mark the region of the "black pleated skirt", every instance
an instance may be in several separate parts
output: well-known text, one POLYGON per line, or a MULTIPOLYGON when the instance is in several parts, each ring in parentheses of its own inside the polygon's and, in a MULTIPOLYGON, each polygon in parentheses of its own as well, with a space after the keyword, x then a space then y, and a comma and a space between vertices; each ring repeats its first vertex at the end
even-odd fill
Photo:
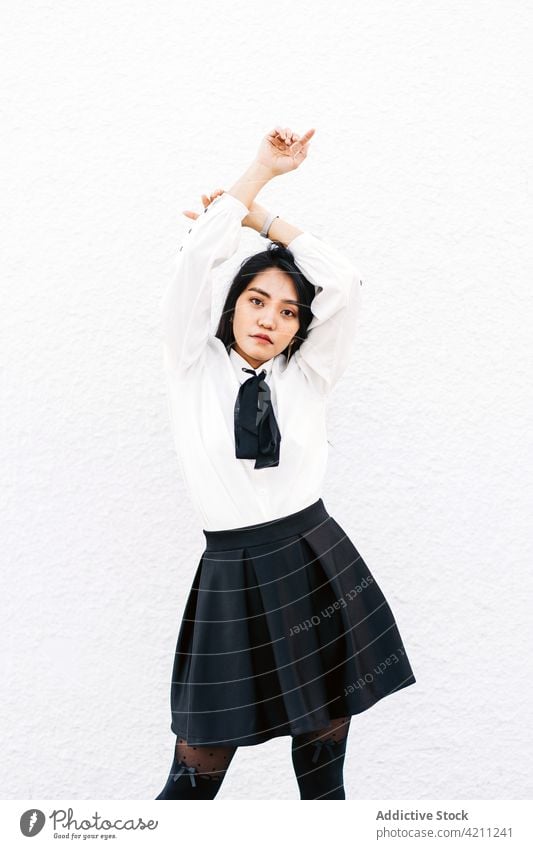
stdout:
POLYGON ((331 719, 361 713, 385 696, 416 682, 389 603, 356 548, 319 499, 307 508, 273 521, 222 531, 203 531, 207 543, 194 577, 179 631, 171 684, 172 733, 194 745, 254 745, 278 736, 300 734, 326 727, 331 719))

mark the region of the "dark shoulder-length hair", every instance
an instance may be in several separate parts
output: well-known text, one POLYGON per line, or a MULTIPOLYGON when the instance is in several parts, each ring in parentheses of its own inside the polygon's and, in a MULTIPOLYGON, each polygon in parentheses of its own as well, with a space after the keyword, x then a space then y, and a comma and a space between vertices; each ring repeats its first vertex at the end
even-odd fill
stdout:
MULTIPOLYGON (((315 287, 305 277, 296 264, 293 253, 280 242, 273 240, 266 250, 255 254, 243 261, 229 288, 215 335, 223 342, 228 353, 235 342, 233 331, 233 317, 236 303, 239 297, 257 274, 268 268, 278 268, 290 275, 296 289, 299 312, 299 325, 291 349, 291 357, 307 337, 307 330, 312 318, 311 303, 315 295, 315 287)), ((287 357, 288 345, 281 353, 287 357)))

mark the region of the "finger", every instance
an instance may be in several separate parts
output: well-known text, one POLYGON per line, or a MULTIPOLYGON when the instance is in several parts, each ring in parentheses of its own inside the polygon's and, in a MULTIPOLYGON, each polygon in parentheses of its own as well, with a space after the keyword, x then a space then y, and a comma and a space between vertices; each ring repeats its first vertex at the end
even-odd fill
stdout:
POLYGON ((198 218, 198 214, 193 211, 189 210, 184 210, 182 211, 185 216, 194 220, 198 218))
POLYGON ((223 193, 225 191, 222 189, 217 189, 209 195, 202 194, 201 197, 204 207, 207 207, 214 199, 216 197, 223 193))
POLYGON ((311 139, 315 132, 315 128, 308 130, 302 137, 300 141, 301 141, 302 145, 305 145, 311 139))
POLYGON ((295 142, 291 148, 291 151, 297 153, 302 150, 306 150, 309 143, 310 138, 314 135, 315 129, 313 128, 305 133, 299 140, 300 141, 295 142))
POLYGON ((271 144, 275 147, 280 150, 285 150, 286 146, 282 138, 279 134, 277 134, 272 136, 268 139, 271 144))
POLYGON ((285 127, 287 128, 284 128, 284 137, 286 142, 289 142, 290 140, 291 135, 291 131, 289 127, 285 127))
POLYGON ((304 147, 304 143, 301 138, 297 135, 293 135, 294 140, 291 145, 290 150, 293 155, 299 153, 302 149, 304 147))
POLYGON ((307 145, 300 150, 293 154, 293 157, 298 160, 298 164, 301 164, 307 156, 310 144, 307 145))

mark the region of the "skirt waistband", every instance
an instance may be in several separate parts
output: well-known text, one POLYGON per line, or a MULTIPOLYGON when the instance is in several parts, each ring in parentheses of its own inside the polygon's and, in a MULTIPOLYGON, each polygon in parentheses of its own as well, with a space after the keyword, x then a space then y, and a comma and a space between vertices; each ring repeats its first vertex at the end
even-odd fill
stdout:
POLYGON ((207 542, 206 550, 221 550, 230 549, 244 545, 256 545, 280 539, 302 531, 308 530, 331 518, 320 497, 316 502, 298 511, 280 518, 256 524, 231 529, 214 531, 203 530, 207 542))

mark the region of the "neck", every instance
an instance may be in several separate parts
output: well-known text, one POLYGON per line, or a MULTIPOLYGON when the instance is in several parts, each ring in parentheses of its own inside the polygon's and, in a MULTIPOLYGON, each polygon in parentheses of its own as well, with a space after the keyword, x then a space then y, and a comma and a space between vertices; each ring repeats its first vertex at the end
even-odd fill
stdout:
POLYGON ((251 357, 247 354, 235 343, 234 348, 235 352, 241 356, 252 368, 256 369, 260 367, 263 363, 268 361, 267 359, 259 360, 255 359, 251 357))

